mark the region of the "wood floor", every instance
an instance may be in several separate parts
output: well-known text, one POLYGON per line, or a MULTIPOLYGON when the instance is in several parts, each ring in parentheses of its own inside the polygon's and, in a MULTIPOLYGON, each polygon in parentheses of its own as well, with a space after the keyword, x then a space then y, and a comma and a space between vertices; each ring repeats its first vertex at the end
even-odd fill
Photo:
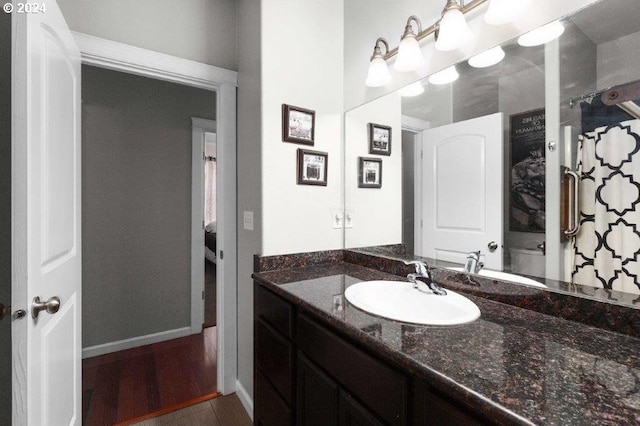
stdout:
POLYGON ((207 328, 200 334, 83 360, 83 425, 97 425, 101 426, 142 420, 152 415, 163 414, 191 404, 209 399, 217 395, 217 372, 216 327, 207 328))

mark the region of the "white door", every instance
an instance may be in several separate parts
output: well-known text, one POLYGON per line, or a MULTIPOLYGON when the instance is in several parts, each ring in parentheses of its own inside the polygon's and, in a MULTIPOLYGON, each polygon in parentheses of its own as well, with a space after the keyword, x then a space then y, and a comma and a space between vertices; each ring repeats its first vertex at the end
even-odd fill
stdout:
POLYGON ((503 270, 503 117, 502 112, 427 130, 423 134, 422 210, 423 214, 422 256, 464 264, 468 252, 481 250, 481 261, 490 269, 503 270), (492 250, 488 247, 492 241, 498 246, 492 250))
POLYGON ((44 425, 72 425, 81 423, 81 264, 80 93, 80 54, 55 1, 46 0, 46 12, 13 15, 12 174, 12 308, 26 311, 26 317, 14 320, 12 325, 13 363, 13 424, 44 425), (35 317, 32 313, 36 296, 45 302, 60 298, 59 310, 55 312, 54 302, 49 304, 50 312, 43 310, 35 317))

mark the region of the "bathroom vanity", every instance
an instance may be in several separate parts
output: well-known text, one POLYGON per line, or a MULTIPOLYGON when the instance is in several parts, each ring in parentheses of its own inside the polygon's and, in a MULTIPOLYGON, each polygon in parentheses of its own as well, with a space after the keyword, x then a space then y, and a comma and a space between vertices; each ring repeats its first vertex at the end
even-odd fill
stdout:
MULTIPOLYGON (((256 258, 254 313, 255 365, 254 420, 257 425, 317 425, 538 424, 640 424, 640 395, 637 384, 640 374, 640 342, 638 338, 477 296, 479 288, 462 282, 459 275, 439 271, 444 286, 464 294, 480 307, 481 317, 472 323, 451 327, 420 326, 383 319, 356 309, 343 298, 345 289, 357 282, 371 280, 400 280, 405 268, 400 262, 373 256, 365 256, 376 268, 356 256, 335 253, 328 258, 303 256, 256 258)), ((490 281, 494 288, 505 290, 507 301, 523 300, 531 307, 538 301, 544 302, 550 294, 543 289, 490 281)), ((573 304, 587 303, 595 305, 594 315, 604 315, 611 308, 593 301, 566 299, 567 310, 590 309, 573 304)), ((594 320, 607 323, 608 317, 594 320)))

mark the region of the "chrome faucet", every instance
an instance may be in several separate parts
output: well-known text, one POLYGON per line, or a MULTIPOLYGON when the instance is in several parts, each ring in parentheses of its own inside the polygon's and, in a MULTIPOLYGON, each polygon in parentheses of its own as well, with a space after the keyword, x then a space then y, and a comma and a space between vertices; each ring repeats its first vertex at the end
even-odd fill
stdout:
POLYGON ((433 294, 438 295, 446 295, 447 292, 431 280, 428 269, 428 265, 424 262, 420 261, 405 261, 404 263, 407 265, 414 265, 416 273, 407 275, 407 279, 414 283, 414 288, 420 291, 422 291, 419 286, 419 283, 423 283, 430 289, 433 294))
POLYGON ((472 273, 477 274, 484 265, 484 264, 480 262, 480 251, 476 251, 468 253, 463 272, 468 273, 472 273))

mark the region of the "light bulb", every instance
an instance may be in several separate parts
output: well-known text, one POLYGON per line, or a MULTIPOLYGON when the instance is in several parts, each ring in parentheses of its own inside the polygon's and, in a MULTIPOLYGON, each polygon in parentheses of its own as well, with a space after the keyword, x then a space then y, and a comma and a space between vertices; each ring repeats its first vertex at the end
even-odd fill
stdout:
POLYGON ((410 84, 405 87, 398 90, 397 92, 400 96, 405 97, 412 97, 420 95, 424 92, 424 87, 421 81, 417 81, 411 84, 410 84))
POLYGON ((504 51, 499 45, 493 48, 472 57, 468 61, 469 65, 476 68, 483 68, 491 66, 496 64, 500 62, 504 59, 505 55, 504 51))
POLYGON ((435 44, 435 48, 440 51, 449 51, 457 49, 461 47, 471 40, 473 36, 466 22, 466 20, 459 8, 450 8, 444 12, 439 24, 438 36, 435 44))
POLYGON ((416 70, 425 62, 418 42, 414 34, 410 34, 403 37, 399 45, 397 58, 394 64, 394 68, 398 71, 403 72, 408 72, 416 70))
POLYGON ((382 56, 373 57, 370 63, 366 80, 365 84, 370 87, 380 87, 385 85, 389 83, 391 79, 390 73, 389 73, 386 61, 384 60, 382 56))
POLYGON ((484 16, 484 21, 491 25, 503 25, 517 20, 529 6, 530 0, 490 0, 489 6, 484 16))
POLYGON ((519 37, 518 42, 519 45, 527 47, 542 45, 547 43, 561 36, 564 31, 564 27, 561 22, 555 21, 551 23, 535 29, 519 37))
POLYGON ((458 79, 459 75, 454 65, 450 67, 445 69, 441 71, 431 75, 428 79, 429 83, 436 85, 444 85, 452 82, 458 79))

